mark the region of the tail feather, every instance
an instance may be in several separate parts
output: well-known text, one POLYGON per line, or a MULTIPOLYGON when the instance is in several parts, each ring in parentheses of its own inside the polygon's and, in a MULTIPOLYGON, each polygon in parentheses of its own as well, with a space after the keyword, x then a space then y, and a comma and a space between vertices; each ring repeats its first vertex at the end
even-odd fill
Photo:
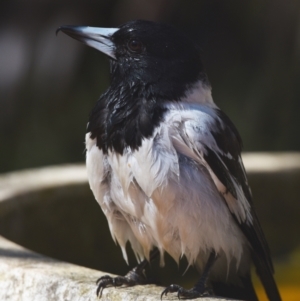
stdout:
POLYGON ((274 278, 272 271, 258 258, 253 258, 256 269, 256 271, 264 287, 266 293, 270 301, 280 301, 282 300, 275 281, 274 278))
POLYGON ((254 211, 252 211, 253 220, 252 223, 243 223, 239 225, 242 231, 250 243, 252 250, 252 259, 256 268, 256 271, 264 287, 266 293, 268 297, 269 301, 282 301, 276 284, 273 276, 274 270, 272 262, 269 248, 256 215, 254 211))

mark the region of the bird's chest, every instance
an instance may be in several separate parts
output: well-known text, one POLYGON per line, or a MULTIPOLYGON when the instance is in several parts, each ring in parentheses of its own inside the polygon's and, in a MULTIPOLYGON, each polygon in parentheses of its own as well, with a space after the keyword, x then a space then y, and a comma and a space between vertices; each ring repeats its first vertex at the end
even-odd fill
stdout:
POLYGON ((123 202, 124 198, 127 204, 132 203, 135 207, 142 206, 152 198, 154 192, 168 185, 170 179, 174 179, 179 176, 178 155, 171 142, 167 132, 169 130, 162 125, 154 130, 153 135, 146 139, 142 139, 141 144, 137 149, 127 147, 122 155, 114 151, 108 151, 106 156, 111 172, 111 194, 115 202, 123 202))
POLYGON ((87 165, 90 184, 98 202, 102 207, 106 203, 104 195, 109 195, 111 200, 110 204, 119 208, 123 211, 138 216, 142 212, 154 193, 169 185, 169 181, 175 181, 179 174, 179 167, 178 154, 172 145, 167 125, 162 124, 155 129, 151 137, 142 139, 141 144, 137 149, 129 147, 125 148, 122 154, 119 153, 112 149, 105 152, 97 146, 97 139, 92 139, 88 133, 86 142, 87 148, 87 165))
MULTIPOLYGON (((160 127, 156 128, 153 135, 147 139, 143 139, 141 146, 137 149, 126 148, 122 155, 110 149, 106 154, 96 146, 96 140, 91 138, 87 134, 87 166, 90 185, 99 204, 107 217, 113 234, 117 237, 125 228, 130 230, 139 243, 147 250, 154 246, 164 249, 173 257, 178 259, 182 251, 186 254, 190 263, 195 262, 200 250, 214 248, 218 250, 221 246, 220 241, 226 241, 228 231, 233 233, 237 232, 235 228, 231 230, 230 215, 205 166, 198 164, 191 158, 181 152, 174 142, 175 129, 164 123, 160 127), (122 226, 118 227, 123 220, 122 226), (210 237, 217 237, 211 240, 210 237)), ((236 240, 228 242, 228 255, 235 244, 236 240)))

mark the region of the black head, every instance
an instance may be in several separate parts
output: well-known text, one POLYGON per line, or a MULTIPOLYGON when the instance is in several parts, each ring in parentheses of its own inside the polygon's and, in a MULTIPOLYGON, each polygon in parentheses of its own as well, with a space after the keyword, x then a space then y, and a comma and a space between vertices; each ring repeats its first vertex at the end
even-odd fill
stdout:
POLYGON ((82 27, 64 26, 59 29, 73 37, 103 52, 111 57, 112 84, 119 84, 125 81, 131 85, 137 85, 147 90, 148 96, 152 95, 161 99, 176 100, 185 95, 187 88, 199 80, 206 80, 198 50, 193 41, 188 38, 184 33, 168 25, 149 21, 138 20, 126 23, 117 28, 102 28, 82 27))
POLYGON ((132 21, 121 26, 119 30, 114 33, 111 38, 115 46, 115 52, 116 60, 112 62, 112 69, 113 77, 124 77, 130 81, 137 81, 145 85, 151 86, 153 93, 158 94, 163 98, 178 99, 183 95, 187 87, 203 77, 203 69, 198 50, 194 43, 183 33, 166 24, 156 23, 148 21, 132 21))
POLYGON ((206 81, 199 55, 199 51, 193 42, 181 32, 168 25, 146 21, 130 21, 119 28, 101 28, 64 26, 58 29, 78 40, 101 51, 110 57, 112 78, 110 86, 100 98, 91 113, 87 129, 92 139, 96 138, 98 147, 104 151, 113 150, 121 154, 126 148, 137 149, 141 146, 143 139, 151 137, 155 128, 160 124, 167 109, 163 104, 167 101, 178 101, 187 94, 191 86, 200 80, 206 81))

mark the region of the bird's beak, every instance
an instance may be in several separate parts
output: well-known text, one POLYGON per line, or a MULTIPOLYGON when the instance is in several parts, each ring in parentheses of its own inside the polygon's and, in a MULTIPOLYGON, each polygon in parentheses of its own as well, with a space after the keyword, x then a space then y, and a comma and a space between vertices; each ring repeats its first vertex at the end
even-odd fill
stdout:
POLYGON ((83 26, 62 26, 57 29, 56 34, 61 31, 75 39, 104 53, 114 59, 116 59, 114 52, 115 46, 110 37, 120 28, 102 28, 83 26))

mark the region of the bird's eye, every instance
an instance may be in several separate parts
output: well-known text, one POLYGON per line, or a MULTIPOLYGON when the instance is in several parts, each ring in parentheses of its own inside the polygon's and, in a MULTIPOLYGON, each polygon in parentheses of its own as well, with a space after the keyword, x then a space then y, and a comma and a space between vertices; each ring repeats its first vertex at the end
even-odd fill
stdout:
POLYGON ((131 52, 140 53, 141 53, 143 49, 143 45, 139 40, 135 39, 130 39, 128 43, 128 47, 131 52))

